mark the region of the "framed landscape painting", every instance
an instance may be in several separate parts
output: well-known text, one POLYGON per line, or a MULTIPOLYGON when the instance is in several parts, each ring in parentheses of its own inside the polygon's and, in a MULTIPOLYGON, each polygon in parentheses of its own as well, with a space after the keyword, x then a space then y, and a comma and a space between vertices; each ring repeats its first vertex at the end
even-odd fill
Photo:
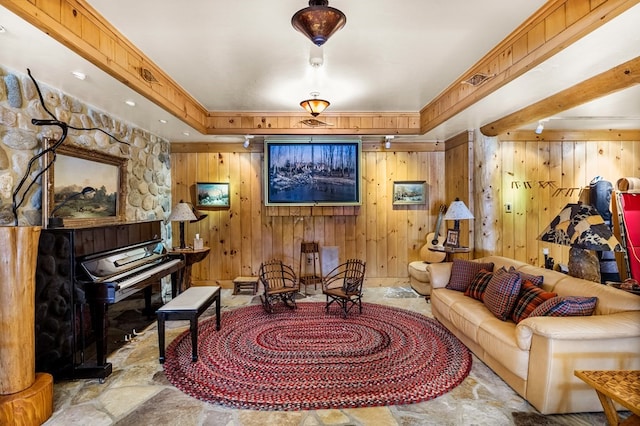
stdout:
POLYGON ((406 205, 425 204, 426 200, 425 191, 425 181, 396 181, 393 185, 393 205, 406 205))
POLYGON ((214 207, 226 208, 230 206, 229 187, 229 183, 218 183, 198 182, 196 185, 196 195, 197 199, 196 206, 198 208, 216 208, 214 207))
POLYGON ((62 218, 65 226, 81 226, 116 222, 124 220, 125 214, 126 184, 126 167, 127 159, 75 146, 60 145, 57 150, 56 158, 48 172, 48 184, 46 194, 46 202, 43 202, 43 210, 44 222, 48 225, 49 217, 62 218))
POLYGON ((270 206, 282 205, 295 206, 344 206, 361 204, 361 168, 360 164, 361 148, 360 141, 313 141, 302 142, 282 141, 265 141, 264 169, 265 205, 270 206))

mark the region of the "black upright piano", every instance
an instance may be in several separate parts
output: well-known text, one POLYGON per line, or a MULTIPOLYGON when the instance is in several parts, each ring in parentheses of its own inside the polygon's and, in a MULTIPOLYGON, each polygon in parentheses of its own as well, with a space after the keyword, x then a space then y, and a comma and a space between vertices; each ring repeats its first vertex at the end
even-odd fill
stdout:
POLYGON ((36 283, 36 371, 51 373, 57 379, 80 378, 105 378, 112 372, 112 366, 107 361, 108 306, 130 296, 139 291, 144 291, 146 310, 150 309, 153 286, 166 276, 171 275, 174 296, 178 287, 184 265, 182 258, 168 255, 162 243, 160 221, 139 222, 80 227, 43 229, 40 237, 36 283))

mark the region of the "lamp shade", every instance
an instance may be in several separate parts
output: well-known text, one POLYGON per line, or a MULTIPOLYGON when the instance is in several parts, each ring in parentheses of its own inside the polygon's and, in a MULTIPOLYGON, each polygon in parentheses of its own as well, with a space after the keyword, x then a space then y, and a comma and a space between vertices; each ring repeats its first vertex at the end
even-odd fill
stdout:
POLYGON ((191 207, 188 203, 180 202, 173 208, 171 213, 168 219, 170 221, 176 221, 180 222, 197 220, 197 218, 193 212, 191 207))
POLYGON ((457 200, 453 201, 447 210, 444 219, 447 220, 465 220, 474 219, 473 215, 466 206, 463 201, 457 200))
POLYGON ((346 25, 346 16, 339 10, 328 6, 328 0, 309 0, 309 7, 300 10, 294 14, 291 20, 292 26, 307 37, 317 46, 322 46, 332 35, 346 25))
POLYGON ((551 222, 538 238, 538 240, 587 250, 600 251, 624 251, 619 242, 605 223, 602 217, 594 207, 589 204, 579 203, 568 203, 562 210, 551 222))

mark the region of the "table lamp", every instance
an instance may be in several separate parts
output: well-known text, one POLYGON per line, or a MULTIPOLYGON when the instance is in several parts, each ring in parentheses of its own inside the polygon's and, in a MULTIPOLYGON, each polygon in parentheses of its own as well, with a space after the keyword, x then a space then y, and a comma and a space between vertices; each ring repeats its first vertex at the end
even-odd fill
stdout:
POLYGON ((605 223, 603 218, 592 205, 579 202, 567 204, 550 223, 537 239, 543 241, 570 247, 568 269, 569 275, 597 282, 601 282, 599 260, 593 251, 615 251, 620 252, 624 251, 619 242, 605 223))
MULTIPOLYGON (((455 234, 455 244, 447 244, 450 246, 459 247, 459 231, 460 227, 459 220, 467 220, 474 219, 473 215, 466 206, 463 201, 459 200, 457 197, 450 205, 445 214, 444 219, 447 220, 454 220, 454 226, 453 230, 455 234)), ((447 239, 449 239, 449 235, 447 239)))
POLYGON ((186 221, 191 221, 198 220, 192 210, 191 206, 181 200, 177 205, 173 208, 168 220, 174 222, 180 222, 180 229, 179 233, 180 239, 180 249, 186 249, 184 230, 184 225, 186 221))

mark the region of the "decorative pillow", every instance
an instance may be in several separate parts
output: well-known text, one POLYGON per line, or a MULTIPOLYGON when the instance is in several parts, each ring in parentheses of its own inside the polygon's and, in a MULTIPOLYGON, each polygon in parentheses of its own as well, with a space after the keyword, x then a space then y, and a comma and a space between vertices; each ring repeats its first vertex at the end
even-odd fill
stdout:
POLYGON ((519 271, 514 268, 516 267, 511 266, 509 270, 509 272, 516 273, 520 275, 522 281, 528 280, 529 281, 535 285, 539 287, 541 287, 543 283, 544 276, 538 276, 519 271))
POLYGON ((480 270, 484 269, 491 272, 493 269, 494 264, 492 262, 486 263, 475 262, 461 259, 454 259, 453 262, 451 275, 449 283, 446 286, 446 288, 464 292, 469 286, 471 282, 480 270))
POLYGON ((479 272, 476 275, 469 286, 466 290, 464 294, 469 297, 482 301, 483 299, 483 295, 487 286, 493 275, 493 273, 483 269, 479 272))
POLYGON ((509 318, 513 310, 517 300, 521 286, 521 279, 518 274, 506 272, 508 273, 494 274, 489 282, 484 293, 483 302, 488 309, 500 320, 505 321, 509 318))
POLYGON ((557 294, 552 292, 547 292, 543 290, 526 278, 523 282, 518 298, 511 317, 514 322, 518 323, 529 316, 533 311, 537 307, 545 301, 557 296, 557 294))
POLYGON ((551 316, 555 317, 574 316, 589 316, 593 314, 597 301, 597 297, 562 296, 557 296, 546 301, 541 304, 531 312, 530 317, 537 316, 551 316))

